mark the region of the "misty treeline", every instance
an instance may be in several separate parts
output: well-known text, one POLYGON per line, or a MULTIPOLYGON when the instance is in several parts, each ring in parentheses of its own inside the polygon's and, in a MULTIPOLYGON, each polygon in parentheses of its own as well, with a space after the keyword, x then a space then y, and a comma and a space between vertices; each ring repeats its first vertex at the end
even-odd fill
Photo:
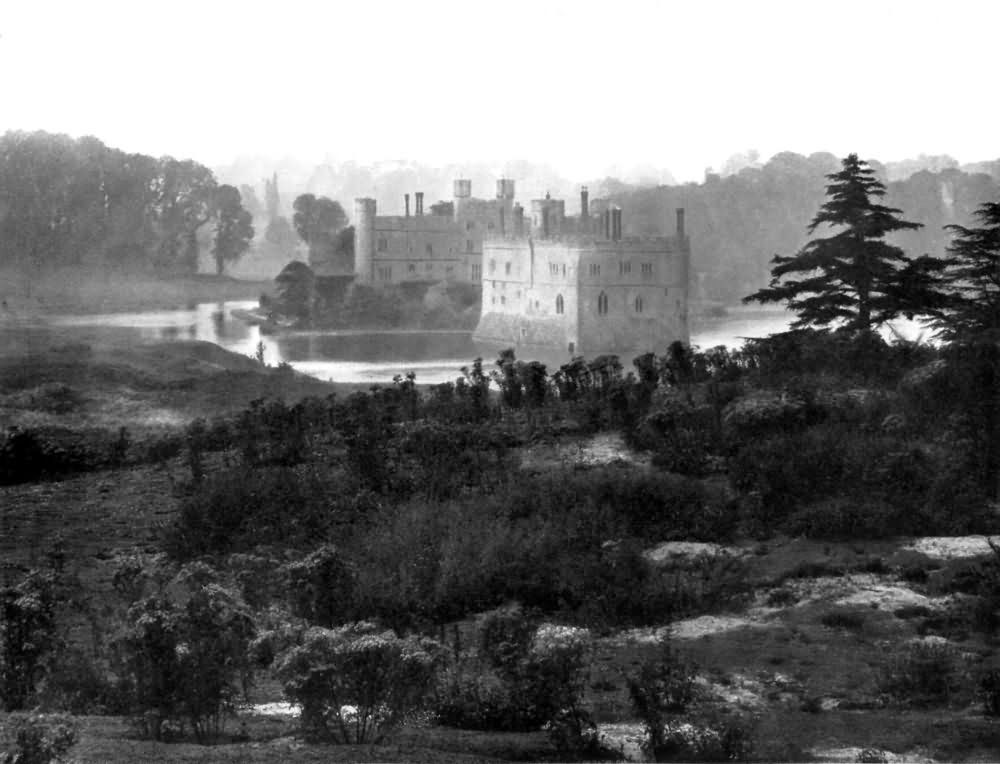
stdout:
POLYGON ((73 138, 48 133, 11 131, 0 137, 0 266, 37 274, 64 267, 100 268, 178 274, 197 273, 200 250, 210 250, 218 272, 247 251, 254 235, 251 213, 244 208, 238 188, 218 182, 210 169, 194 161, 129 153, 106 146, 94 137, 73 138))
MULTIPOLYGON (((683 206, 687 211, 687 229, 694 253, 695 295, 732 304, 769 281, 772 256, 797 251, 805 244, 807 227, 824 198, 828 174, 838 171, 841 161, 830 153, 799 154, 783 151, 761 166, 750 166, 726 177, 708 172, 704 182, 653 188, 618 188, 611 196, 624 209, 627 233, 652 235, 673 233, 673 219, 664 211, 683 206)), ((890 241, 912 255, 930 254, 943 257, 952 237, 945 225, 970 225, 978 206, 1000 195, 999 176, 949 167, 937 172, 921 170, 901 180, 886 182, 887 167, 873 160, 869 163, 886 186, 885 204, 903 210, 907 218, 922 224, 922 228, 892 233, 890 241)))

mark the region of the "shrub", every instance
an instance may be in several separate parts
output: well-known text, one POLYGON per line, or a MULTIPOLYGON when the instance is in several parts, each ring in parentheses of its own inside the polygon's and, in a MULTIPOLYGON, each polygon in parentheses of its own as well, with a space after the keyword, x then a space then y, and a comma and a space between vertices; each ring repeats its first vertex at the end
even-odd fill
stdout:
POLYGON ((6 764, 48 764, 55 761, 61 761, 63 756, 76 744, 78 737, 78 725, 72 717, 64 715, 33 714, 28 716, 18 716, 11 719, 9 735, 12 739, 8 747, 8 751, 0 760, 6 764))
POLYGON ((696 698, 695 686, 696 670, 693 664, 674 650, 668 642, 664 642, 658 654, 653 658, 642 663, 637 672, 626 677, 630 700, 635 713, 643 723, 646 731, 646 746, 654 754, 669 744, 668 739, 674 734, 668 726, 670 718, 685 714, 696 698))
POLYGON ((240 693, 248 687, 251 676, 248 648, 254 635, 253 620, 239 597, 215 583, 210 569, 199 563, 181 569, 169 588, 186 589, 184 601, 176 601, 163 592, 141 597, 128 610, 126 627, 116 646, 122 655, 125 678, 131 689, 131 711, 141 720, 147 735, 157 740, 161 739, 165 724, 182 720, 190 722, 198 742, 207 742, 222 731, 225 715, 232 710, 240 693))
POLYGON ((993 669, 986 672, 980 677, 978 690, 983 706, 984 713, 988 716, 995 717, 1000 716, 1000 670, 993 669))
POLYGON ((689 721, 670 720, 663 725, 657 743, 647 739, 644 749, 658 762, 708 762, 749 761, 753 752, 753 729, 749 721, 740 717, 728 718, 718 715, 705 718, 696 718, 689 721))
POLYGON ((22 581, 10 588, 0 590, 0 701, 5 711, 14 711, 26 708, 46 670, 46 662, 58 644, 56 624, 56 611, 58 604, 56 577, 52 571, 33 570, 26 575, 22 581))
POLYGON ((862 629, 865 622, 865 613, 852 610, 833 610, 822 615, 820 620, 823 625, 832 629, 841 629, 855 631, 862 629))
POLYGON ((352 566, 348 564, 336 546, 327 543, 301 560, 285 565, 281 572, 284 577, 287 601, 293 614, 310 622, 328 628, 352 620, 356 609, 355 581, 356 575, 352 566))
POLYGON ((589 636, 585 630, 548 624, 536 627, 536 622, 516 608, 494 611, 481 624, 477 657, 458 661, 440 675, 435 700, 435 716, 442 723, 463 728, 515 731, 537 730, 547 725, 557 745, 588 745, 590 719, 580 707, 584 689, 584 659, 589 636))
POLYGON ((401 638, 391 631, 380 631, 373 623, 359 622, 332 629, 313 627, 304 632, 299 644, 292 645, 276 657, 275 671, 289 700, 301 706, 301 722, 307 735, 339 743, 377 742, 409 712, 422 706, 434 669, 438 647, 435 643, 413 637, 401 638))
POLYGON ((947 704, 957 689, 960 678, 958 672, 959 665, 956 651, 948 645, 929 642, 916 642, 892 656, 878 678, 879 690, 895 701, 904 705, 917 707, 947 704))

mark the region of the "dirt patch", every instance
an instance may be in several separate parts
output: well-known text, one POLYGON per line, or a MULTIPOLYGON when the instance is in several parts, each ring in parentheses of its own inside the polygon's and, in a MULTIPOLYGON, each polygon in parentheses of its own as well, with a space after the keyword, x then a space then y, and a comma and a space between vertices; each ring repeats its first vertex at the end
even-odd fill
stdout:
POLYGON ((915 551, 923 554, 931 558, 945 560, 976 557, 990 554, 991 550, 989 542, 991 538, 994 543, 1000 543, 1000 537, 994 536, 971 535, 969 536, 943 537, 925 537, 917 539, 902 549, 906 551, 915 551))
POLYGON ((644 555, 651 563, 660 564, 672 559, 689 557, 744 556, 748 551, 736 547, 704 542, 673 541, 662 544, 645 552, 644 555))

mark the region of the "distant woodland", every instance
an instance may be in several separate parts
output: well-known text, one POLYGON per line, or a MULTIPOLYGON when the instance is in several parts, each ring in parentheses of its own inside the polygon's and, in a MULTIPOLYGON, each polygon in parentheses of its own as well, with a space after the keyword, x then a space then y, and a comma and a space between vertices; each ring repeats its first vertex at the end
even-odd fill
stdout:
MULTIPOLYGON (((485 164, 432 168, 411 162, 383 163, 367 167, 354 163, 312 165, 243 160, 214 171, 194 161, 125 153, 91 137, 77 139, 45 133, 10 132, 0 138, 0 267, 40 275, 62 266, 190 275, 209 263, 220 273, 242 258, 255 261, 272 279, 287 262, 316 247, 294 220, 293 201, 304 194, 339 211, 337 231, 345 230, 353 196, 378 194, 380 210, 392 215, 406 192, 423 189, 432 197, 450 195, 450 179, 463 175, 472 178, 474 195, 492 197, 494 178, 485 164)), ((826 152, 805 156, 785 151, 764 162, 750 152, 732 157, 716 172, 707 170, 703 182, 678 185, 654 185, 670 178, 668 173, 638 177, 635 184, 611 178, 589 182, 592 197, 607 196, 623 207, 626 234, 673 233, 674 207, 685 207, 694 255, 695 295, 731 304, 767 282, 771 257, 795 252, 806 242, 808 221, 824 197, 828 174, 838 168, 838 158, 826 152)), ((894 242, 913 257, 924 253, 943 256, 949 240, 944 225, 968 225, 977 206, 997 197, 1000 190, 1000 159, 962 166, 948 156, 921 157, 891 164, 870 163, 889 190, 884 201, 924 227, 894 234, 894 242)), ((549 167, 521 161, 503 165, 503 171, 517 180, 519 198, 526 199, 548 190, 567 198, 570 213, 575 213, 577 186, 549 167)), ((350 242, 341 242, 333 249, 350 251, 350 242)))

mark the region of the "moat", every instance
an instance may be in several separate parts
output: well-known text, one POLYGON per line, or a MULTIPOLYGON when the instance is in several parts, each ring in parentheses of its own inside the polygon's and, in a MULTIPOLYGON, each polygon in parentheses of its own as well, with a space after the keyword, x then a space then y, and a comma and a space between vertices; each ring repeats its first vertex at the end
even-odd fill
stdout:
MULTIPOLYGON (((451 381, 460 374, 460 368, 479 356, 491 361, 499 349, 473 342, 470 331, 329 331, 268 333, 233 316, 232 311, 256 308, 253 300, 198 304, 188 309, 158 310, 87 315, 62 315, 49 318, 52 325, 90 327, 132 327, 145 339, 166 341, 195 339, 212 342, 228 350, 248 356, 256 356, 259 343, 263 343, 264 361, 269 364, 288 363, 301 372, 320 379, 340 382, 389 383, 395 375, 416 372, 418 382, 429 384, 451 381)), ((791 319, 784 311, 735 308, 724 316, 693 321, 690 343, 705 348, 721 345, 737 348, 747 337, 760 337, 787 329, 791 319)), ((900 321, 895 328, 906 337, 919 335, 919 326, 900 321)), ((552 366, 570 360, 523 352, 525 359, 532 355, 552 366)))

